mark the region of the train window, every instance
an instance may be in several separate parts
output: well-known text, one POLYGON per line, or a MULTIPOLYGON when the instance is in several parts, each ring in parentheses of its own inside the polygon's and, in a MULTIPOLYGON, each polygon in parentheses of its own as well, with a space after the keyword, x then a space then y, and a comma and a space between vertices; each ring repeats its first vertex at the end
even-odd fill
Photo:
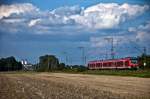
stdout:
POLYGON ((117 66, 117 62, 114 62, 114 65, 117 66))
POLYGON ((100 63, 98 63, 98 67, 100 67, 100 63))
POLYGON ((92 64, 90 64, 90 67, 92 67, 92 64))
POLYGON ((112 66, 115 66, 115 62, 112 62, 112 66))
POLYGON ((110 64, 106 63, 106 67, 110 64))
POLYGON ((94 64, 92 64, 92 67, 94 67, 94 64))
POLYGON ((111 64, 113 63, 109 62, 109 66, 113 65, 111 64))
POLYGON ((129 64, 129 62, 127 61, 125 61, 125 66, 128 66, 129 64))
POLYGON ((123 61, 121 61, 120 64, 120 66, 123 66, 123 61))
POLYGON ((120 64, 120 66, 123 66, 123 61, 121 61, 120 64))
POLYGON ((117 66, 123 66, 123 62, 121 61, 119 62, 117 62, 117 66))
POLYGON ((90 64, 90 67, 92 67, 92 64, 90 64))
POLYGON ((96 67, 98 67, 98 63, 96 63, 96 67))
POLYGON ((107 68, 109 65, 107 62, 106 64, 107 68))
POLYGON ((98 63, 99 68, 101 65, 101 63, 98 63))
POLYGON ((103 63, 103 66, 106 66, 106 63, 103 63))
POLYGON ((119 62, 117 62, 117 66, 120 66, 119 62))
POLYGON ((108 63, 106 63, 106 68, 108 65, 108 63))
POLYGON ((131 63, 136 64, 137 63, 137 59, 131 59, 131 63))
POLYGON ((89 67, 92 67, 92 64, 89 64, 89 67))
POLYGON ((107 63, 109 67, 110 65, 109 61, 108 63, 107 63))
POLYGON ((105 63, 103 63, 103 66, 105 66, 105 63))
POLYGON ((107 63, 104 63, 105 68, 107 65, 107 63))
POLYGON ((97 62, 96 67, 99 67, 99 63, 98 64, 97 62))
POLYGON ((99 63, 96 63, 96 67, 99 67, 99 63))

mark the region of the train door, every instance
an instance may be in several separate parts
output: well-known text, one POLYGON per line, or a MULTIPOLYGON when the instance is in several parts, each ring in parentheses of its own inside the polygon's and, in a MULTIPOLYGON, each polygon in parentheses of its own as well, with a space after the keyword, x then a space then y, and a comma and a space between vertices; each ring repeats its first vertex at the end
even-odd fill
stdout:
POLYGON ((130 67, 129 64, 129 60, 126 60, 125 63, 125 68, 129 68, 130 67))

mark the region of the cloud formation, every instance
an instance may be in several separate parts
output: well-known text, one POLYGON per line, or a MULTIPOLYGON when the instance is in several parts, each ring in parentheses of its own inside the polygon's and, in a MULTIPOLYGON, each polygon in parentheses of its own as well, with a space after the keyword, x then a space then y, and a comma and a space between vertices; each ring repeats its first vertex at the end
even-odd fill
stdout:
POLYGON ((105 3, 102 3, 89 7, 82 11, 80 15, 74 15, 70 17, 72 18, 78 23, 90 28, 99 29, 105 29, 117 27, 120 23, 125 21, 126 20, 130 18, 132 18, 136 16, 141 14, 142 13, 147 9, 150 8, 146 5, 142 6, 138 5, 131 5, 126 3, 121 5, 115 3, 103 4, 105 3))
POLYGON ((28 25, 30 27, 31 27, 37 24, 37 22, 41 21, 41 19, 34 19, 30 21, 28 25))
POLYGON ((135 35, 135 40, 140 42, 147 43, 145 42, 150 43, 148 41, 150 40, 149 36, 150 38, 150 21, 148 21, 144 26, 143 24, 138 26, 139 27, 129 27, 128 31, 131 32, 135 33, 136 37, 135 35))
POLYGON ((10 32, 13 27, 17 31, 24 31, 24 29, 28 31, 28 32, 32 32, 36 34, 53 33, 57 33, 57 32, 61 33, 63 31, 67 33, 73 30, 74 31, 80 32, 101 29, 109 29, 118 27, 120 23, 122 23, 129 19, 131 19, 139 15, 140 15, 150 7, 147 5, 133 5, 125 3, 121 5, 120 5, 116 3, 102 3, 85 8, 77 6, 72 6, 70 7, 66 6, 54 9, 55 10, 49 11, 43 11, 38 8, 35 6, 29 3, 22 3, 24 4, 20 4, 4 5, 0 6, 0 24, 2 28, 0 28, 0 30, 4 31, 8 31, 10 26, 10 32))
POLYGON ((103 36, 94 36, 96 37, 92 36, 90 39, 90 41, 91 47, 98 48, 102 48, 106 47, 106 44, 107 46, 110 42, 108 44, 108 40, 104 39, 107 38, 112 38, 113 36, 114 42, 114 46, 129 46, 133 48, 136 46, 141 47, 145 46, 149 48, 149 46, 150 42, 149 44, 150 38, 149 39, 150 35, 150 21, 147 22, 147 23, 139 25, 140 26, 134 27, 129 27, 127 32, 126 30, 124 34, 125 35, 107 36, 109 35, 103 36))
POLYGON ((101 47, 99 48, 107 47, 105 46, 111 44, 111 41, 113 37, 113 42, 114 46, 119 46, 117 45, 122 44, 126 42, 125 40, 125 36, 103 36, 101 37, 91 37, 90 40, 91 47, 95 47, 96 48, 101 47))
POLYGON ((12 15, 13 14, 19 15, 20 14, 31 13, 35 11, 37 12, 39 9, 31 4, 29 3, 22 3, 24 4, 19 4, 5 5, 1 5, 0 8, 0 19, 2 19, 6 17, 6 18, 12 15))

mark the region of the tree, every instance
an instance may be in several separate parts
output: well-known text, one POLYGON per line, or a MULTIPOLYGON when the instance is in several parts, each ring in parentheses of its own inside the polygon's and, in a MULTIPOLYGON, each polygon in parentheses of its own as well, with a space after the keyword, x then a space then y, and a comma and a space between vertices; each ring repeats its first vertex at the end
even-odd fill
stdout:
POLYGON ((12 55, 11 57, 3 58, 0 59, 0 71, 8 71, 21 70, 22 69, 22 65, 21 62, 16 61, 16 60, 12 55))
POLYGON ((150 55, 146 55, 144 54, 142 55, 141 55, 138 59, 140 66, 140 68, 144 68, 142 69, 146 68, 150 68, 150 55), (145 66, 144 67, 144 65, 145 65, 145 66))
POLYGON ((40 59, 39 67, 38 70, 41 71, 47 71, 58 70, 59 64, 59 60, 53 55, 47 55, 43 56, 40 56, 39 60, 40 59))
POLYGON ((58 70, 62 70, 65 69, 65 64, 64 63, 60 63, 58 69, 58 70))

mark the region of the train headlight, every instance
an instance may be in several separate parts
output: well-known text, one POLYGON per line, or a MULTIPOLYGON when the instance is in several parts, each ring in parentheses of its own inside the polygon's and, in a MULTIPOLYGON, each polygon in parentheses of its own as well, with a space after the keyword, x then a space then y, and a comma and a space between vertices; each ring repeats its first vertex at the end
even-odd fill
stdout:
POLYGON ((146 66, 146 62, 144 62, 143 65, 146 66))

